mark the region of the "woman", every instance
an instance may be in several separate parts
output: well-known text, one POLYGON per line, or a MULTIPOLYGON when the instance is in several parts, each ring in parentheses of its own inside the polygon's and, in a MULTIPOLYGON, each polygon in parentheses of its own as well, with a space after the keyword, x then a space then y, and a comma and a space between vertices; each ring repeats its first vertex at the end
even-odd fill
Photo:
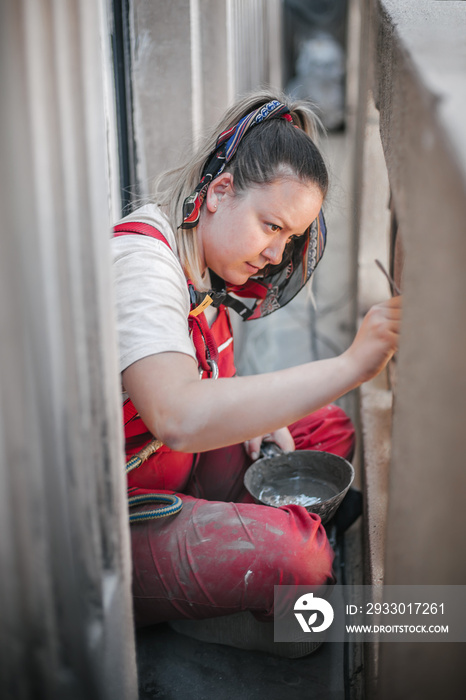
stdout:
POLYGON ((333 580, 332 567, 333 554, 319 518, 298 505, 274 509, 253 504, 242 486, 243 473, 257 454, 263 436, 276 441, 284 450, 319 449, 350 457, 353 447, 353 429, 346 415, 331 402, 381 371, 397 348, 401 310, 399 297, 378 305, 368 313, 350 348, 338 357, 258 376, 234 377, 233 346, 227 306, 248 320, 265 315, 288 302, 308 280, 324 251, 325 224, 321 210, 328 186, 327 170, 315 143, 316 132, 314 115, 304 103, 288 104, 285 99, 261 92, 236 103, 191 161, 164 177, 159 185, 159 206, 150 203, 127 217, 115 228, 114 249, 120 358, 125 400, 126 457, 137 455, 149 443, 141 465, 128 474, 129 495, 151 492, 179 493, 184 505, 179 514, 132 526, 135 616, 138 625, 182 618, 197 619, 250 610, 263 621, 273 618, 273 585, 278 584, 320 585, 333 580))

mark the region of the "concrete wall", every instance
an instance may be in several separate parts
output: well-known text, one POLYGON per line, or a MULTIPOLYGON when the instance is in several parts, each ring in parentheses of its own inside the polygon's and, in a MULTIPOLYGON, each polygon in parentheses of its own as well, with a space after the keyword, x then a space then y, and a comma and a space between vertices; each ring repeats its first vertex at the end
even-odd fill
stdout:
POLYGON ((130 11, 132 30, 132 70, 135 134, 138 163, 138 185, 142 198, 150 196, 154 178, 167 169, 175 166, 205 129, 216 122, 237 95, 262 85, 273 84, 280 87, 281 79, 280 0, 183 0, 156 2, 149 0, 130 0, 130 11))
MULTIPOLYGON (((466 322, 464 306, 466 295, 466 139, 464 124, 466 98, 464 37, 466 30, 466 5, 462 2, 451 3, 419 2, 412 7, 388 3, 378 25, 379 83, 378 101, 381 115, 381 132, 397 218, 402 232, 405 255, 403 278, 406 302, 402 345, 399 358, 387 535, 386 583, 466 584, 466 559, 464 552, 466 473, 464 469, 464 421, 466 417, 466 322)), ((409 645, 402 648, 381 649, 381 688, 386 678, 392 678, 392 698, 407 692, 403 677, 408 676, 412 698, 437 698, 447 684, 451 693, 460 693, 466 682, 463 650, 460 645, 409 645)))
POLYGON ((43 698, 50 700, 129 700, 137 696, 130 588, 130 560, 116 351, 111 294, 108 239, 111 220, 119 209, 115 173, 116 158, 106 2, 70 0, 65 3, 6 0, 0 4, 1 66, 0 195, 2 252, 0 256, 0 318, 2 337, 0 345, 0 697, 4 700, 43 698))
MULTIPOLYGON (((2 533, 0 540, 0 695, 3 700, 43 697, 49 700, 130 700, 137 695, 130 587, 130 558, 117 363, 108 242, 111 224, 120 214, 117 141, 110 39, 113 29, 110 0, 41 1, 7 0, 0 4, 1 131, 0 188, 2 253, 0 260, 0 522, 2 533)), ((133 111, 140 195, 150 195, 152 176, 175 164, 206 124, 215 120, 238 92, 280 79, 280 0, 179 0, 173 1, 132 0, 130 5, 133 111)))
MULTIPOLYGON (((362 83, 360 114, 366 111, 363 100, 371 86, 380 117, 380 136, 392 199, 391 205, 402 243, 404 260, 401 280, 405 303, 401 345, 396 364, 390 473, 377 493, 369 494, 369 509, 378 493, 385 499, 382 510, 388 515, 372 522, 379 530, 379 552, 368 551, 372 562, 377 561, 386 584, 466 584, 466 561, 462 539, 466 524, 464 497, 466 490, 463 450, 464 423, 466 416, 466 320, 463 301, 466 297, 466 136, 464 125, 466 97, 464 37, 466 30, 466 2, 373 0, 359 3, 367 32, 362 33, 362 45, 369 67, 361 65, 362 83)), ((435 698, 446 691, 458 698, 466 680, 461 644, 381 644, 377 698, 435 698)), ((365 467, 369 479, 381 454, 366 422, 375 451, 367 453, 365 467)), ((372 167, 363 154, 359 161, 370 173, 372 167)), ((367 269, 360 269, 361 285, 367 281, 367 269)), ((367 153, 368 139, 361 142, 360 153, 367 153)), ((364 229, 364 206, 359 206, 360 220, 364 229)), ((374 686, 369 683, 370 697, 375 696, 374 686)))

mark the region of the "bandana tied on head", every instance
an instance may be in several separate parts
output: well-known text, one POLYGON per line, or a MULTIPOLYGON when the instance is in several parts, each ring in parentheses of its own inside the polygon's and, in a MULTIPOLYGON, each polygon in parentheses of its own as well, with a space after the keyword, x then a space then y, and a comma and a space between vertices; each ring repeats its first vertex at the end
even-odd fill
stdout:
POLYGON ((209 186, 213 179, 221 174, 228 162, 232 159, 243 136, 249 129, 267 119, 281 117, 291 122, 292 118, 287 107, 276 100, 274 100, 245 116, 235 125, 220 134, 217 140, 214 150, 209 157, 202 173, 202 178, 192 194, 187 197, 183 204, 183 222, 179 228, 189 229, 196 227, 199 220, 201 207, 203 203, 209 186))
MULTIPOLYGON (((266 316, 291 301, 309 279, 322 256, 326 241, 326 228, 322 210, 303 236, 288 243, 281 262, 277 265, 269 265, 261 271, 260 276, 250 278, 243 286, 226 286, 225 282, 211 271, 213 289, 209 294, 213 296, 215 305, 223 304, 232 308, 245 320, 266 316), (238 297, 249 299, 244 304, 238 297)), ((195 189, 183 202, 183 221, 179 228, 192 229, 198 225, 201 209, 210 183, 221 174, 226 166, 233 157, 243 136, 251 129, 267 119, 283 118, 292 123, 292 118, 288 108, 277 100, 273 100, 242 118, 238 123, 219 135, 214 149, 208 158, 202 173, 202 177, 195 189)))

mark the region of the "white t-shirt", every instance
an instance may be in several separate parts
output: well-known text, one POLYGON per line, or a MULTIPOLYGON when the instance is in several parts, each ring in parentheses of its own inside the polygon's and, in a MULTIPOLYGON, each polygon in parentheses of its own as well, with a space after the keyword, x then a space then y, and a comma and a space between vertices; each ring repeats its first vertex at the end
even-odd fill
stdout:
POLYGON ((163 242, 144 235, 124 235, 112 239, 112 244, 120 366, 121 372, 138 360, 150 355, 168 351, 184 353, 196 358, 195 350, 189 335, 188 320, 190 302, 186 279, 178 257, 175 237, 167 218, 155 204, 147 204, 118 223, 136 221, 153 225, 165 236, 171 249, 163 242))

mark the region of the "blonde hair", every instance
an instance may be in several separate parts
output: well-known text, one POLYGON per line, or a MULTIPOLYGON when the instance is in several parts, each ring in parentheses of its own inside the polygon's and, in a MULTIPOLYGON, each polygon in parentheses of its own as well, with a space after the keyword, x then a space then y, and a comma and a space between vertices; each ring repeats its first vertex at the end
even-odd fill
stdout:
POLYGON ((297 129, 291 128, 288 121, 281 119, 272 119, 247 132, 240 143, 234 157, 225 170, 232 173, 236 194, 250 186, 269 183, 286 174, 302 181, 318 184, 325 198, 328 186, 328 174, 322 157, 316 145, 320 122, 309 104, 303 101, 292 101, 285 95, 262 90, 247 95, 230 107, 214 128, 206 135, 197 151, 183 164, 159 177, 155 185, 155 198, 158 205, 163 207, 175 232, 181 262, 187 275, 198 290, 208 290, 211 281, 203 275, 197 243, 196 229, 181 229, 183 201, 191 194, 200 181, 205 164, 214 149, 219 135, 239 122, 241 118, 270 101, 277 100, 287 106, 297 129))

